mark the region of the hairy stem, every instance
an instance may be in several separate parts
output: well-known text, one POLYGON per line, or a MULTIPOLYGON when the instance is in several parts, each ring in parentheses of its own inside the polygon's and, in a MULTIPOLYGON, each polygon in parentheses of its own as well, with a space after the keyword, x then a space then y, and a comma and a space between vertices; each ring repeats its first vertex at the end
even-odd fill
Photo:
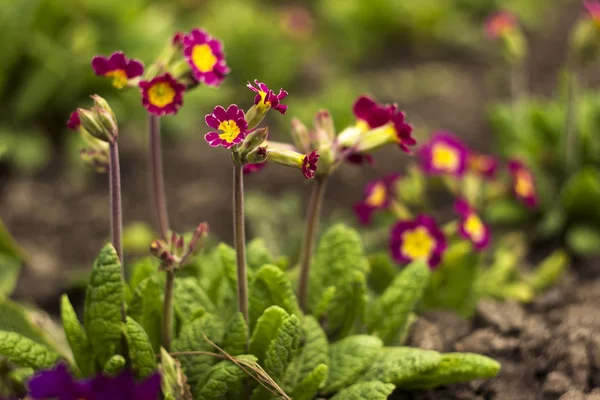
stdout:
POLYGON ((234 225, 234 240, 236 253, 237 273, 237 291, 238 309, 243 315, 247 323, 248 321, 248 302, 247 279, 246 263, 245 242, 244 200, 243 195, 243 179, 242 166, 234 163, 234 182, 233 186, 234 196, 234 217, 233 221, 234 225))
MULTIPOLYGON (((109 188, 110 198, 111 220, 110 229, 111 227, 111 242, 116 251, 121 263, 121 274, 123 281, 125 280, 124 271, 122 243, 122 215, 121 192, 119 154, 118 145, 116 139, 109 144, 109 188)), ((121 303, 121 318, 124 323, 126 319, 125 304, 121 303)))
POLYGON ((306 312, 308 307, 308 295, 309 277, 312 258, 315 243, 318 230, 319 222, 326 185, 326 177, 318 175, 315 179, 316 181, 313 187, 308 207, 305 225, 305 230, 300 257, 299 299, 302 310, 306 312))
POLYGON ((572 61, 567 68, 567 90, 564 138, 564 157, 565 167, 567 176, 576 169, 579 161, 578 158, 578 154, 580 151, 578 133, 575 124, 575 115, 577 111, 577 100, 579 85, 579 70, 572 61))
POLYGON ((161 331, 161 345, 168 351, 170 351, 172 333, 173 317, 173 309, 174 287, 175 273, 172 268, 166 268, 166 276, 163 309, 163 315, 161 331))
POLYGON ((162 161, 160 131, 160 120, 158 116, 149 115, 149 165, 151 176, 151 187, 153 200, 156 214, 156 218, 161 236, 165 241, 168 237, 169 225, 167 210, 165 190, 162 161))

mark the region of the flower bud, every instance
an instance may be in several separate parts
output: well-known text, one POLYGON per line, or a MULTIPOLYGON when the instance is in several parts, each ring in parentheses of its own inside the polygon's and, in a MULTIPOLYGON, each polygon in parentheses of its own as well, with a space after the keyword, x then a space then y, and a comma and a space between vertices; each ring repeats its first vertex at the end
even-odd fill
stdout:
POLYGON ((90 134, 97 139, 107 142, 109 141, 109 135, 107 135, 105 129, 103 125, 98 119, 97 115, 93 112, 89 110, 78 108, 77 111, 81 125, 90 134))
POLYGON ((270 108, 254 104, 245 114, 249 130, 254 128, 260 124, 267 114, 270 108))
POLYGON ((246 136, 240 146, 240 151, 244 157, 246 156, 260 146, 267 140, 268 136, 268 128, 260 128, 246 135, 246 136))
POLYGON ((311 143, 310 134, 308 128, 297 118, 293 118, 291 124, 291 134, 294 144, 300 151, 304 152, 308 152, 311 147, 311 143))
POLYGON ((99 108, 108 112, 113 120, 114 120, 116 125, 116 116, 106 100, 100 96, 96 94, 95 94, 90 97, 94 100, 94 105, 99 108))
POLYGON ((267 146, 260 146, 252 152, 248 154, 247 159, 248 163, 251 164, 259 164, 265 162, 267 158, 267 146))
POLYGON ((336 135, 334 122, 329 111, 325 110, 319 110, 316 115, 314 120, 315 134, 316 143, 317 147, 321 148, 325 146, 331 145, 336 135))

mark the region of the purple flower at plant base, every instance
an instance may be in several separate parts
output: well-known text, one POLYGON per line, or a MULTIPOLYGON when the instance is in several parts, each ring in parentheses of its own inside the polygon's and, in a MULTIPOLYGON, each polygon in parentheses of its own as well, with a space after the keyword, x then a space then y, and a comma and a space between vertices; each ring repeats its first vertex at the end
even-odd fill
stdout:
POLYGON ((125 370, 115 377, 110 377, 102 375, 98 375, 92 378, 77 380, 70 373, 66 364, 60 361, 54 368, 37 372, 28 382, 29 396, 32 400, 122 400, 157 400, 161 392, 160 385, 160 373, 154 373, 141 382, 136 382, 131 371, 125 370))
POLYGON ((205 139, 211 147, 216 147, 220 145, 226 148, 230 148, 234 145, 242 142, 245 138, 247 127, 244 111, 240 109, 236 104, 231 104, 226 111, 222 106, 216 106, 211 114, 206 115, 205 120, 207 125, 214 129, 218 129, 221 133, 213 131, 206 134, 205 139))
POLYGON ((471 153, 468 156, 468 166, 469 170, 479 175, 489 179, 493 179, 495 177, 498 165, 498 161, 492 156, 483 154, 471 153))
POLYGON ((69 119, 67 123, 67 127, 72 130, 77 130, 81 125, 78 112, 74 111, 75 112, 72 112, 69 119))
POLYGON ((225 76, 231 71, 226 63, 222 43, 218 40, 214 38, 207 32, 201 29, 195 28, 183 38, 183 51, 187 61, 191 67, 195 79, 209 86, 218 86, 223 81, 225 76))
POLYGON ((512 178, 512 190, 515 197, 529 207, 532 208, 536 207, 537 203, 537 197, 534 176, 528 167, 520 161, 516 160, 510 160, 508 166, 509 172, 512 178))
POLYGON ((254 100, 254 104, 259 108, 263 110, 267 110, 271 108, 276 110, 282 114, 286 113, 288 106, 280 103, 288 94, 288 92, 280 88, 279 94, 275 95, 275 93, 271 90, 270 90, 266 84, 258 81, 259 80, 254 80, 255 87, 248 81, 247 87, 256 93, 254 100))
POLYGON ((242 169, 244 175, 247 175, 256 173, 260 172, 263 168, 267 166, 267 161, 260 163, 255 163, 245 164, 242 169))
POLYGON ((112 54, 108 57, 100 56, 95 56, 92 60, 92 67, 96 75, 108 77, 112 78, 112 82, 113 86, 119 89, 124 88, 127 84, 129 80, 142 75, 144 71, 144 66, 140 61, 133 59, 128 59, 123 52, 117 51, 112 54))
POLYGON ((470 206, 466 200, 462 199, 458 199, 455 203, 454 208, 456 212, 460 215, 460 222, 458 231, 460 236, 472 242, 476 250, 483 250, 489 245, 491 238, 491 233, 489 228, 481 219, 474 209, 470 206))
POLYGON ((149 113, 153 115, 160 116, 172 114, 176 114, 178 110, 183 104, 183 96, 186 86, 175 79, 168 73, 156 77, 149 81, 140 81, 139 85, 142 95, 142 103, 149 113))
POLYGON ((445 132, 440 132, 433 135, 429 142, 424 145, 419 151, 422 167, 425 172, 432 175, 448 174, 460 177, 466 170, 467 165, 468 149, 460 140, 453 135, 445 132))
POLYGON ((372 215, 376 210, 385 209, 389 207, 391 202, 396 196, 396 191, 395 184, 400 178, 399 174, 394 173, 380 179, 368 183, 365 189, 365 197, 363 201, 354 205, 353 208, 355 213, 361 224, 368 225, 371 223, 372 215))
POLYGON ((391 230, 389 244, 389 249, 393 259, 400 264, 409 263, 415 260, 422 259, 426 260, 431 268, 435 268, 440 263, 443 253, 447 247, 445 236, 438 226, 433 218, 427 215, 419 215, 413 220, 406 220, 400 221, 393 226, 391 230))

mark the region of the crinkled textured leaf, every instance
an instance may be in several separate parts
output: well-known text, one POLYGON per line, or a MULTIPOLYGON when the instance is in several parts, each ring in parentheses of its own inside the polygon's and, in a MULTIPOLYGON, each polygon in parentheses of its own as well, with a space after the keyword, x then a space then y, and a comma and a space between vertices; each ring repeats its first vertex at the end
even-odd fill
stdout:
POLYGON ((396 276, 398 269, 391 259, 387 252, 378 252, 380 253, 373 254, 368 257, 369 266, 368 283, 369 288, 373 289, 378 294, 382 294, 396 276))
POLYGON ((331 286, 335 286, 346 277, 350 275, 355 271, 366 273, 368 268, 368 263, 365 257, 361 240, 357 231, 342 224, 337 224, 328 229, 321 238, 315 255, 310 278, 309 302, 312 310, 318 305, 325 289, 331 286))
POLYGON ((163 304, 162 303, 163 290, 159 284, 156 276, 152 276, 144 280, 138 285, 128 308, 128 315, 141 325, 144 330, 147 334, 153 346, 154 351, 158 351, 160 344, 160 336, 163 304))
POLYGON ((107 244, 101 251, 94 264, 86 293, 84 319, 84 326, 98 362, 103 366, 115 352, 121 336, 121 309, 124 299, 123 283, 121 273, 121 265, 113 245, 107 244))
POLYGON ((336 392, 349 385, 357 381, 360 376, 369 368, 382 348, 382 341, 377 337, 366 335, 354 335, 343 339, 335 343, 330 346, 330 371, 328 381, 324 391, 328 393, 336 392))
MULTIPOLYGON (((211 367, 207 374, 198 382, 193 391, 193 396, 194 400, 219 400, 229 398, 228 395, 239 393, 242 386, 243 379, 248 375, 238 366, 234 363, 228 360, 224 360, 219 362, 211 367)), ((256 362, 256 358, 251 355, 240 355, 238 359, 254 362, 256 362)))
POLYGON ((298 384, 294 388, 291 392, 291 397, 295 400, 312 400, 327 379, 328 373, 328 366, 324 364, 320 364, 313 370, 298 384))
POLYGON ((24 308, 9 299, 4 298, 0 300, 0 331, 15 332, 38 343, 43 344, 49 347, 53 348, 55 347, 48 337, 31 319, 24 308))
POLYGON ((390 344, 394 342, 406 324, 411 313, 415 308, 421 298, 430 276, 430 271, 428 265, 423 261, 415 261, 406 267, 396 278, 381 296, 375 300, 371 306, 367 321, 369 332, 375 334, 383 340, 385 344, 390 344))
POLYGON ((331 398, 331 400, 385 400, 394 390, 394 385, 372 380, 371 382, 359 383, 353 385, 341 391, 331 398))
POLYGON ((161 387, 165 400, 188 400, 192 398, 189 387, 187 384, 186 378, 181 369, 180 363, 176 360, 163 348, 161 348, 160 353, 161 365, 160 363, 161 387))
POLYGON ((33 376, 35 372, 33 368, 25 367, 27 368, 16 368, 10 371, 8 377, 13 386, 21 388, 25 388, 29 379, 33 376))
POLYGON ((13 332, 0 331, 0 356, 4 356, 11 362, 21 367, 29 367, 36 370, 50 368, 60 359, 59 355, 46 346, 35 342, 30 339, 13 332))
POLYGON ((157 368, 156 356, 147 334, 143 329, 136 321, 129 317, 127 317, 126 326, 126 336, 128 344, 129 353, 131 360, 132 369, 137 377, 143 379, 155 372, 157 368))
POLYGON ((121 371, 125 368, 126 364, 126 359, 121 355, 116 354, 112 356, 103 367, 103 372, 110 376, 115 376, 119 375, 121 371))
POLYGON ((275 264, 276 260, 267 248, 265 241, 261 238, 255 238, 247 244, 247 263, 249 268, 253 270, 257 270, 265 265, 270 264, 275 264))
MULTIPOLYGON (((319 320, 323 320, 325 328, 329 337, 337 338, 346 337, 357 321, 361 321, 364 316, 367 299, 367 291, 365 278, 362 272, 354 271, 354 273, 348 277, 349 279, 343 281, 336 287, 332 297, 328 302, 326 310, 323 314, 319 314, 319 320)), ((328 290, 327 295, 322 298, 329 298, 328 290)))
POLYGON ((139 285, 145 280, 154 275, 158 270, 158 264, 156 260, 150 257, 146 257, 138 261, 133 265, 131 275, 129 279, 129 286, 133 293, 135 292, 139 285))
POLYGON ((174 299, 175 308, 180 318, 184 321, 189 320, 196 311, 201 308, 210 313, 216 313, 215 307, 196 278, 189 277, 185 278, 179 278, 175 280, 174 299))
MULTIPOLYGON (((220 259, 222 265, 222 269, 229 283, 231 289, 235 292, 237 285, 237 273, 236 258, 235 249, 228 245, 224 243, 220 243, 217 248, 220 259)), ((247 268, 247 277, 249 282, 253 281, 252 280, 253 271, 247 268)))
POLYGON ((568 265, 569 261, 567 253, 563 250, 557 250, 551 254, 543 261, 540 264, 532 273, 528 278, 528 281, 534 291, 539 292, 544 290, 552 285, 561 277, 568 265))
MULTIPOLYGON (((182 327, 181 331, 177 339, 173 341, 172 347, 174 352, 193 351, 207 351, 214 352, 215 350, 204 338, 204 334, 212 341, 219 344, 222 340, 224 332, 224 326, 219 318, 211 314, 206 314, 199 318, 191 321, 182 327)), ((178 357, 179 360, 192 388, 199 380, 210 368, 215 363, 216 359, 211 356, 188 355, 178 357)))
POLYGON ((256 356, 260 364, 262 365, 271 342, 276 336, 285 319, 289 317, 289 315, 285 310, 278 306, 271 306, 264 311, 263 315, 260 316, 252 333, 249 344, 250 353, 256 356))
POLYGON ((268 307, 275 305, 281 307, 289 314, 301 316, 301 314, 297 300, 290 282, 287 278, 284 272, 277 267, 272 265, 264 265, 256 274, 249 291, 249 310, 250 328, 253 328, 257 320, 268 307))
POLYGON ((243 316, 240 312, 236 312, 229 321, 226 328, 224 338, 221 346, 225 352, 232 356, 240 355, 246 353, 246 349, 248 341, 248 327, 243 316))
POLYGON ((298 348, 300 342, 301 334, 300 324, 298 319, 294 314, 289 317, 285 318, 275 337, 271 342, 267 351, 264 363, 264 369, 271 377, 277 381, 282 377, 290 363, 294 354, 298 348))
POLYGON ((290 390, 296 387, 299 383, 307 378, 317 366, 322 365, 329 366, 329 344, 325 333, 316 319, 311 316, 306 316, 303 320, 303 326, 304 344, 299 350, 297 355, 292 361, 286 372, 284 383, 284 388, 290 390))
POLYGON ((424 372, 428 371, 438 366, 441 360, 441 354, 435 351, 421 349, 408 347, 386 347, 381 350, 373 363, 367 371, 361 376, 360 381, 381 381, 385 383, 391 383, 398 386, 407 381, 414 379, 424 372))
POLYGON ((446 353, 441 356, 440 362, 437 367, 423 373, 413 380, 404 382, 401 387, 410 388, 432 388, 437 386, 460 382, 466 382, 474 379, 491 378, 497 375, 500 369, 500 364, 496 361, 488 357, 476 354, 468 353, 446 353))
POLYGON ((70 347, 77 365, 84 377, 91 376, 95 371, 95 363, 93 355, 93 350, 86 333, 77 316, 66 294, 61 297, 61 317, 65 333, 70 347))

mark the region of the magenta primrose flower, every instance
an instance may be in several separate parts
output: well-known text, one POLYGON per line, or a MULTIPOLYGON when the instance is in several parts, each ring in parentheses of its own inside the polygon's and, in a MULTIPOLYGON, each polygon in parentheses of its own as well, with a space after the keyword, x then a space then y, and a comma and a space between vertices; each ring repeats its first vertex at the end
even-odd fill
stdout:
POLYGON ((183 104, 183 96, 186 86, 174 79, 170 73, 166 73, 156 77, 149 81, 140 81, 139 85, 142 95, 142 102, 144 106, 150 114, 158 116, 176 114, 178 110, 183 104))
POLYGON ((463 176, 467 166, 468 149, 458 138, 451 134, 444 132, 440 132, 433 135, 429 142, 424 145, 419 151, 419 155, 422 167, 425 172, 432 175, 447 174, 458 176, 463 176))
POLYGON ((520 161, 516 160, 510 160, 508 166, 509 172, 512 178, 512 188, 514 196, 528 207, 533 208, 537 205, 537 197, 534 176, 527 166, 520 161))
POLYGON ((220 131, 220 133, 213 131, 206 134, 205 139, 211 147, 216 147, 220 145, 226 148, 230 148, 234 145, 242 142, 245 138, 247 127, 244 111, 240 109, 236 104, 231 104, 226 111, 222 106, 216 106, 211 114, 206 115, 205 120, 207 125, 212 128, 220 131))
POLYGON ((473 153, 469 153, 468 158, 468 168, 470 171, 475 173, 486 178, 490 178, 490 179, 495 177, 498 165, 498 161, 494 157, 489 155, 473 153))
POLYGON ((52 369, 40 371, 33 376, 28 383, 29 391, 29 397, 33 400, 46 400, 50 399, 61 400, 77 400, 81 399, 90 400, 157 400, 161 392, 161 378, 159 373, 154 373, 141 382, 136 382, 131 371, 126 370, 115 377, 100 375, 90 379, 76 380, 70 373, 66 365, 61 362, 52 369))
POLYGON ((490 244, 491 234, 489 227, 485 224, 482 221, 474 209, 463 199, 459 199, 455 202, 454 209, 460 216, 459 232, 460 236, 472 242, 476 250, 483 250, 490 244))
POLYGON ((73 111, 75 112, 72 112, 69 119, 67 123, 67 127, 72 130, 74 130, 78 129, 81 124, 79 117, 79 115, 77 111, 73 111))
POLYGON ((389 242, 389 249, 393 259, 397 262, 403 264, 422 259, 426 260, 431 268, 435 268, 441 261, 442 256, 447 247, 445 236, 431 216, 425 215, 419 215, 413 220, 406 220, 400 221, 392 227, 389 242))
POLYGON ((376 102, 375 100, 368 96, 362 95, 355 102, 353 106, 353 112, 357 120, 357 125, 361 127, 365 131, 385 125, 389 122, 392 115, 396 109, 396 106, 392 104, 383 105, 376 102))
POLYGON ((312 152, 303 157, 301 169, 306 179, 313 179, 317 170, 317 165, 320 154, 318 154, 317 150, 313 150, 312 152))
POLYGON ((510 32, 516 28, 517 24, 517 18, 511 13, 507 11, 501 11, 492 15, 486 20, 485 25, 485 29, 487 36, 491 39, 496 39, 510 32))
POLYGON ((588 13, 590 18, 597 24, 600 24, 600 2, 596 0, 586 0, 585 2, 584 0, 584 5, 588 13))
POLYGON ((365 189, 365 197, 363 201, 354 205, 353 208, 361 224, 365 225, 369 225, 372 219, 372 215, 375 211, 388 208, 396 195, 396 183, 400 178, 399 174, 394 173, 377 180, 368 183, 365 189))
POLYGON ((261 163, 251 163, 243 165, 243 166, 242 170, 244 175, 247 175, 257 173, 261 171, 265 166, 266 168, 267 162, 265 161, 261 163))
POLYGON ((95 56, 92 60, 92 67, 96 75, 108 77, 112 78, 112 82, 113 86, 119 89, 124 88, 127 84, 129 80, 142 75, 144 71, 144 66, 139 60, 129 59, 125 56, 123 52, 117 51, 112 54, 108 57, 100 56, 95 56))
POLYGON ((218 86, 223 81, 225 76, 231 71, 226 63, 222 43, 218 40, 214 38, 207 32, 201 29, 194 29, 183 38, 183 51, 187 61, 191 67, 195 79, 209 86, 218 86))
POLYGON ((259 80, 254 80, 255 87, 248 81, 247 87, 256 93, 254 100, 254 104, 256 105, 264 111, 272 108, 276 110, 282 114, 286 113, 288 106, 280 103, 289 93, 281 88, 277 95, 271 90, 270 90, 266 84, 258 81, 259 80))

